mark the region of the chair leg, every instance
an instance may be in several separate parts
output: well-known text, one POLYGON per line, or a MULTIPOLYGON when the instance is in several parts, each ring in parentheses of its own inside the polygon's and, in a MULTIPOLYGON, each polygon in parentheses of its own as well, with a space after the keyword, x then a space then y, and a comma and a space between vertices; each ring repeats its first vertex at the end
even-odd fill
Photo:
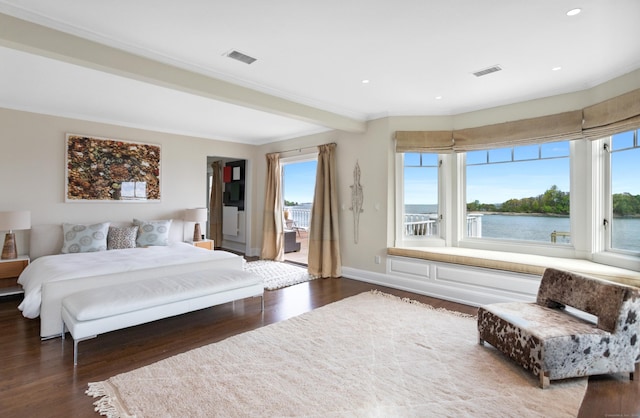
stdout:
POLYGON ((545 372, 541 370, 539 373, 540 385, 541 388, 544 389, 548 387, 549 387, 550 383, 550 378, 549 380, 548 372, 545 373, 545 372))

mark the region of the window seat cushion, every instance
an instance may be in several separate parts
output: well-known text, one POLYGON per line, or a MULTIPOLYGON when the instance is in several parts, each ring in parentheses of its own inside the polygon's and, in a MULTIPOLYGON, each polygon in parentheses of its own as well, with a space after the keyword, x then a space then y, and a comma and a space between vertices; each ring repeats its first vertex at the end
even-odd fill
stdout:
POLYGON ((547 267, 579 273, 633 286, 640 287, 640 272, 610 266, 593 262, 588 260, 543 256, 508 252, 472 249, 455 247, 408 247, 404 248, 392 247, 387 249, 387 254, 391 256, 397 256, 478 267, 508 271, 525 274, 542 275, 547 267))

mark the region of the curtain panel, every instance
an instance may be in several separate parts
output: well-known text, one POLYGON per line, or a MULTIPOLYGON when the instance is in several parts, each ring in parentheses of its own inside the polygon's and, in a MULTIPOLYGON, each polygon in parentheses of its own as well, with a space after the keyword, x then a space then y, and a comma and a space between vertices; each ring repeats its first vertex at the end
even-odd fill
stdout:
POLYGON ((308 270, 311 275, 322 278, 336 278, 341 276, 341 264, 339 226, 338 195, 335 162, 335 152, 336 144, 327 144, 319 146, 315 191, 311 215, 311 224, 309 238, 308 270))
POLYGON ((583 112, 584 123, 583 124, 583 133, 586 138, 593 139, 597 139, 618 133, 635 129, 640 127, 640 88, 625 94, 585 108, 583 112))
POLYGON ((425 153, 430 152, 445 153, 449 153, 453 152, 453 147, 454 143, 452 131, 397 131, 395 135, 395 147, 397 153, 406 152, 420 152, 425 153))
POLYGON ((267 166, 263 220, 263 239, 260 259, 284 261, 284 244, 282 195, 280 155, 279 153, 266 154, 267 166))
POLYGON ((526 144, 578 139, 582 134, 582 110, 558 114, 490 125, 453 131, 454 143, 454 150, 458 152, 496 148, 511 147, 526 144))
POLYGON ((633 91, 582 109, 551 115, 452 131, 397 131, 394 137, 396 144, 396 152, 431 152, 435 153, 458 152, 507 147, 564 140, 573 140, 582 138, 597 139, 630 130, 640 128, 640 88, 633 91))
POLYGON ((209 211, 210 215, 209 222, 209 238, 213 240, 215 246, 220 247, 223 241, 222 222, 223 200, 223 187, 221 174, 222 168, 222 161, 216 161, 211 164, 212 170, 212 177, 211 192, 209 206, 209 211))

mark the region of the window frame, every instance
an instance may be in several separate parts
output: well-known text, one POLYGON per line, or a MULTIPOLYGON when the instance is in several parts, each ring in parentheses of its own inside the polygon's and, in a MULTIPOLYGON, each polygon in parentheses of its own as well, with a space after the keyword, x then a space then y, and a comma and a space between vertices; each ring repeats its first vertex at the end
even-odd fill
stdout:
MULTIPOLYGON (((469 164, 472 166, 487 165, 493 164, 498 165, 506 163, 515 163, 567 158, 569 163, 569 187, 570 199, 573 194, 571 192, 574 185, 573 180, 574 176, 572 170, 572 151, 575 147, 571 145, 576 141, 565 141, 559 140, 545 143, 531 144, 539 147, 536 158, 516 159, 515 154, 515 150, 519 145, 495 148, 479 151, 487 151, 487 157, 486 162, 469 164), (543 145, 555 143, 553 142, 568 142, 569 148, 569 154, 566 156, 549 156, 543 157, 543 145), (506 150, 510 149, 511 159, 503 161, 490 161, 490 154, 492 150, 506 150)), ((461 175, 464 179, 464 184, 463 203, 462 207, 463 215, 460 219, 461 237, 461 242, 479 243, 487 242, 487 246, 499 245, 504 242, 518 246, 526 247, 531 245, 535 247, 544 246, 549 246, 555 249, 562 248, 573 248, 574 232, 573 211, 570 210, 569 222, 570 224, 570 243, 554 243, 541 241, 504 239, 500 238, 474 237, 467 236, 467 202, 468 200, 466 191, 467 185, 467 180, 466 175, 468 166, 466 163, 467 154, 465 151, 463 162, 461 166, 461 175)), ((574 207, 570 200, 570 208, 574 207)), ((474 246, 483 244, 471 244, 474 246)))
POLYGON ((612 159, 613 153, 618 152, 636 149, 640 149, 640 129, 633 129, 634 141, 634 146, 614 151, 613 146, 613 135, 602 140, 601 145, 603 152, 604 178, 605 187, 604 202, 604 210, 603 225, 605 218, 610 227, 604 227, 604 252, 615 256, 626 257, 633 257, 640 258, 640 248, 636 251, 617 248, 613 248, 613 224, 614 220, 613 211, 613 177, 612 172, 613 166, 612 159))
POLYGON ((595 140, 585 139, 570 140, 569 162, 570 166, 570 200, 571 210, 570 219, 572 239, 571 244, 559 245, 540 242, 466 238, 466 152, 437 154, 442 162, 438 174, 439 199, 438 204, 440 220, 439 238, 433 237, 407 240, 403 235, 404 203, 404 153, 396 153, 395 161, 396 167, 396 210, 395 247, 454 247, 511 253, 557 257, 573 259, 584 259, 615 267, 636 270, 640 260, 640 256, 611 248, 607 243, 607 232, 602 224, 603 218, 611 219, 612 210, 610 172, 610 154, 604 150, 604 143, 611 144, 611 136, 595 140))
MULTIPOLYGON (((419 154, 436 154, 440 166, 437 169, 438 182, 437 200, 438 210, 437 214, 438 218, 438 234, 429 236, 415 236, 407 237, 404 233, 404 221, 405 217, 404 192, 404 157, 405 153, 396 153, 396 201, 395 211, 400 216, 396 216, 395 239, 395 245, 398 247, 418 247, 445 246, 443 227, 445 224, 443 221, 443 197, 445 188, 443 186, 443 177, 442 173, 445 165, 444 159, 442 154, 424 152, 419 154)), ((413 154, 419 152, 409 152, 413 154)))

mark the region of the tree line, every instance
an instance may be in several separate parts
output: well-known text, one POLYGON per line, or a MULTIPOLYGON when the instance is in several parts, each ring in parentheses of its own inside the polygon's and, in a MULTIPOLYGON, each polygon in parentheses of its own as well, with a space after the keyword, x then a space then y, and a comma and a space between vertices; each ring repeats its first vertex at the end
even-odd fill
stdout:
MULTIPOLYGON (((570 193, 561 191, 555 184, 541 195, 535 197, 531 197, 520 199, 510 199, 505 202, 497 204, 489 204, 481 203, 477 200, 467 204, 467 212, 491 212, 530 213, 554 215, 569 215, 570 205, 570 193)), ((613 214, 617 216, 633 216, 640 215, 640 195, 632 195, 629 193, 622 193, 612 195, 613 203, 613 214)))

